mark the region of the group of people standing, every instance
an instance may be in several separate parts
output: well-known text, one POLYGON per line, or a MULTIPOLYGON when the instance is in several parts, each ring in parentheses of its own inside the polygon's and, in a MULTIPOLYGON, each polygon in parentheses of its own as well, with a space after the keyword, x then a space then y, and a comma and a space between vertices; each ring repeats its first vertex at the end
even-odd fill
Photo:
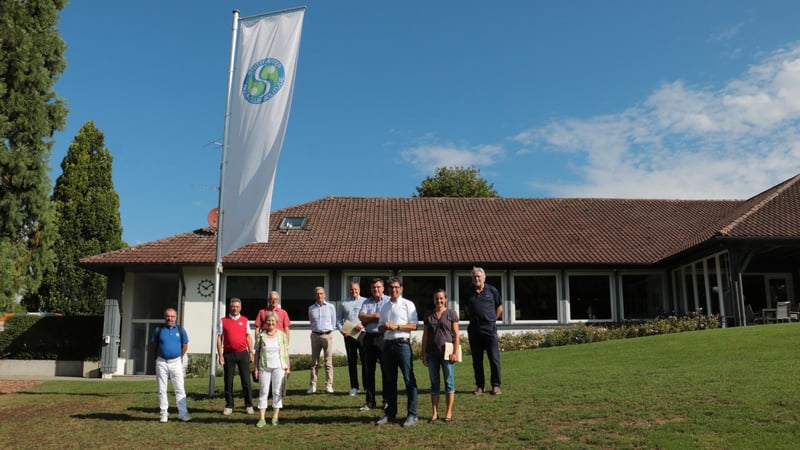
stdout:
MULTIPOLYGON (((362 361, 361 375, 366 399, 359 411, 377 409, 376 370, 380 366, 382 377, 383 415, 375 424, 382 425, 395 421, 398 411, 398 376, 402 375, 407 397, 407 416, 401 425, 410 427, 418 422, 418 389, 414 373, 411 333, 417 329, 418 315, 414 302, 403 297, 403 284, 399 277, 388 279, 389 296, 384 294, 384 280, 377 278, 371 281, 371 297, 360 297, 360 283, 352 282, 349 287, 349 297, 341 301, 338 308, 327 302, 324 287, 315 287, 315 301, 308 309, 312 362, 308 395, 317 392, 319 355, 324 354, 325 392, 333 393, 333 331, 339 331, 344 337, 352 397, 359 394, 357 359, 362 361)), ((217 353, 224 372, 226 404, 222 414, 229 415, 233 412, 233 382, 235 370, 239 370, 246 414, 254 414, 249 365, 255 364, 254 378, 259 382, 259 428, 266 425, 265 413, 271 392, 273 405, 272 425, 277 425, 288 376, 291 372, 289 360, 289 316, 279 305, 279 294, 274 291, 269 294, 268 308, 260 311, 255 321, 256 335, 254 340, 247 319, 241 315, 241 300, 233 297, 229 303, 229 314, 221 319, 217 328, 217 353)), ((458 312, 447 307, 447 294, 442 288, 433 293, 433 310, 423 318, 422 361, 429 371, 432 412, 430 422, 440 420, 439 407, 442 379, 444 383, 445 404, 443 422, 448 423, 453 419, 455 362, 460 361, 461 348, 458 312)), ((501 394, 500 359, 496 323, 503 311, 499 290, 485 283, 484 269, 474 268, 472 272, 473 290, 465 298, 469 319, 468 334, 472 355, 476 388, 472 394, 501 394), (489 358, 491 391, 487 391, 483 366, 484 352, 489 358)), ((189 341, 185 331, 178 326, 176 331, 152 336, 159 358, 165 361, 156 364, 161 421, 167 422, 166 380, 172 378, 180 419, 189 420, 183 385, 182 366, 179 374, 171 368, 177 342, 182 357, 189 341)), ((175 309, 167 309, 164 326, 171 330, 175 327, 175 309)))

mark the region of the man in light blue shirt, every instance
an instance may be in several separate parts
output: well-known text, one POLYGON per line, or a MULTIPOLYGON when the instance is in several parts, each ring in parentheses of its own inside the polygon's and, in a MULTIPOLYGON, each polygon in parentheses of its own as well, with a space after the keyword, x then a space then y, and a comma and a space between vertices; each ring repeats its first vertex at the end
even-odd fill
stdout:
MULTIPOLYGON (((367 401, 359 410, 368 411, 376 407, 376 383, 375 376, 376 368, 380 362, 383 343, 383 338, 378 328, 379 313, 382 306, 391 299, 384 293, 384 281, 379 278, 373 278, 371 285, 372 295, 363 302, 359 315, 360 322, 364 327, 364 339, 363 343, 365 359, 362 360, 362 379, 367 401)), ((381 373, 383 369, 381 364, 381 373)))
POLYGON ((336 319, 336 310, 334 306, 326 301, 325 289, 322 287, 315 287, 315 303, 309 307, 308 313, 311 330, 310 340, 311 342, 311 356, 313 363, 311 367, 310 386, 306 393, 311 394, 316 393, 318 364, 320 351, 324 351, 326 392, 333 393, 333 365, 332 361, 333 349, 333 336, 331 333, 337 328, 336 319))
POLYGON ((351 281, 349 289, 349 297, 341 300, 338 309, 338 327, 344 339, 345 346, 348 363, 349 376, 351 388, 350 392, 350 396, 358 395, 359 389, 358 370, 357 366, 359 357, 362 363, 362 381, 364 378, 363 372, 365 369, 364 360, 364 351, 361 338, 357 339, 343 329, 346 321, 353 325, 353 329, 356 333, 364 329, 358 317, 362 305, 366 299, 360 296, 360 283, 351 281))

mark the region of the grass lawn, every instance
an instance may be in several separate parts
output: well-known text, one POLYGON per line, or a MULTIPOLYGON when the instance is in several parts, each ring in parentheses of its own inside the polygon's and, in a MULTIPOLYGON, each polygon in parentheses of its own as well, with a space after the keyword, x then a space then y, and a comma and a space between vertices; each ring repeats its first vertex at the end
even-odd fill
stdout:
MULTIPOLYGON (((279 427, 254 428, 256 417, 245 415, 240 396, 233 416, 222 416, 223 398, 207 398, 208 379, 187 379, 192 423, 179 422, 173 405, 170 423, 159 424, 154 381, 91 380, 83 381, 48 381, 16 393, 0 395, 0 430, 4 448, 262 448, 276 446, 280 448, 610 448, 711 449, 798 448, 800 444, 800 323, 701 331, 553 348, 502 353, 503 395, 472 396, 473 382, 470 356, 456 366, 456 398, 453 422, 429 424, 430 402, 427 369, 417 360, 415 372, 420 390, 419 423, 411 428, 400 428, 399 420, 405 417, 405 398, 401 391, 398 423, 379 427, 372 424, 380 415, 379 411, 358 412, 364 396, 349 397, 346 368, 335 369, 335 394, 306 395, 308 371, 292 372, 279 427)), ((221 392, 222 380, 216 379, 217 393, 221 392)))

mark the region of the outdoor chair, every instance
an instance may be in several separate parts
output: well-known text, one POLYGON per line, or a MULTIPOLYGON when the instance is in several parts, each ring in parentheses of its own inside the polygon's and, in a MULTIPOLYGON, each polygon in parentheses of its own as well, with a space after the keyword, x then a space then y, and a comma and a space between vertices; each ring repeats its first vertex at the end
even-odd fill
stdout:
POLYGON ((784 321, 789 322, 791 321, 789 317, 789 310, 790 302, 787 301, 783 302, 778 302, 776 305, 776 314, 774 320, 778 322, 784 321))
POLYGON ((747 304, 745 312, 746 316, 746 324, 749 325, 755 324, 764 323, 764 318, 762 314, 756 315, 754 312, 750 304, 747 304))
POLYGON ((791 321, 796 321, 800 320, 800 303, 799 303, 794 306, 795 310, 791 310, 791 306, 790 304, 789 319, 791 321))

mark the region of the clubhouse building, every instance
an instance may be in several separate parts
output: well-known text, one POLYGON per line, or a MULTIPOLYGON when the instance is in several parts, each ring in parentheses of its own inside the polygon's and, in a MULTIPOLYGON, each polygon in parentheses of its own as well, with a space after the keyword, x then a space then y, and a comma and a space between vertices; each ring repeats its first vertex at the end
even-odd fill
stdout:
MULTIPOLYGON (((309 353, 307 312, 316 286, 324 286, 330 302, 346 297, 349 280, 358 279, 363 297, 368 295, 372 278, 402 277, 405 297, 414 301, 421 315, 432 307, 432 293, 440 287, 448 291, 449 304, 466 320, 461 297, 470 290, 472 266, 485 268, 488 282, 500 289, 505 303, 500 332, 547 329, 580 322, 608 324, 648 320, 662 315, 696 313, 718 315, 724 326, 747 326, 747 311, 774 307, 778 301, 797 302, 795 291, 800 275, 800 174, 746 200, 669 200, 578 198, 401 198, 329 197, 271 212, 269 242, 246 245, 223 258, 218 311, 224 315, 228 298, 242 298, 242 314, 253 320, 258 310, 265 307, 268 291, 277 290, 292 321, 291 353, 309 353)), ((81 266, 108 276, 108 298, 119 300, 119 374, 153 373, 154 368, 146 346, 154 327, 163 322, 163 309, 174 306, 190 337, 190 354, 212 352, 216 229, 204 228, 81 260, 81 266)), ((337 353, 345 350, 340 336, 336 339, 337 353)))

